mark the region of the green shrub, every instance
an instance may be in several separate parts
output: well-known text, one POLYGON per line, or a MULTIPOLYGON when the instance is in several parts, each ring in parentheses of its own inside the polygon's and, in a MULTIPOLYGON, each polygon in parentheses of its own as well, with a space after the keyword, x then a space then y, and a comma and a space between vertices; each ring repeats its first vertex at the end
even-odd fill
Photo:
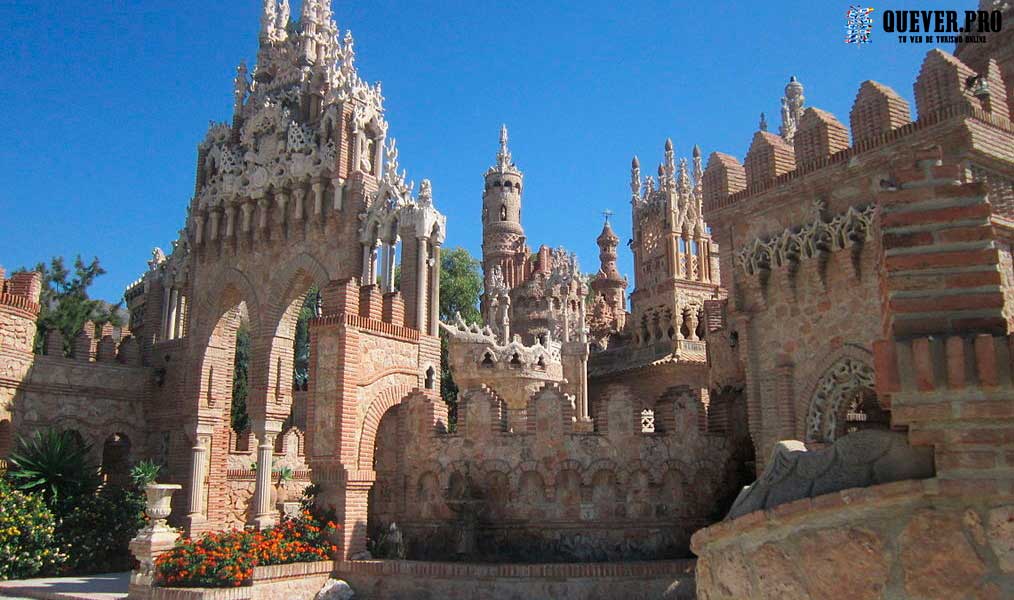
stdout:
POLYGON ((16 447, 9 457, 8 479, 21 491, 41 493, 51 508, 62 502, 73 502, 77 497, 91 493, 97 488, 99 482, 98 468, 89 461, 90 446, 82 441, 75 432, 45 429, 36 431, 30 438, 19 437, 16 447))
POLYGON ((94 495, 81 496, 73 506, 65 505, 56 532, 57 543, 67 556, 67 571, 77 574, 104 573, 131 570, 134 561, 128 547, 129 542, 146 522, 144 497, 138 492, 115 487, 110 487, 94 495))
POLYGON ((142 460, 133 467, 130 472, 130 477, 133 484, 141 493, 144 493, 145 488, 148 484, 155 483, 162 467, 154 461, 150 460, 142 460))
POLYGON ((24 493, 13 489, 5 482, 0 479, 0 580, 28 578, 54 569, 62 563, 65 557, 59 552, 54 538, 55 520, 53 515, 39 496, 24 493))

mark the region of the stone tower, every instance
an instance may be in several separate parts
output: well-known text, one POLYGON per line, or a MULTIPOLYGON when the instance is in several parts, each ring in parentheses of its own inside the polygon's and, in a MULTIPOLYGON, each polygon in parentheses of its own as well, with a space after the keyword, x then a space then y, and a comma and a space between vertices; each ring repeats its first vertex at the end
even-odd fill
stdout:
POLYGON ((486 289, 490 289, 490 279, 493 275, 494 267, 499 267, 504 283, 509 290, 515 288, 525 277, 526 258, 529 253, 521 221, 521 200, 523 175, 513 162, 508 146, 507 126, 502 126, 500 133, 500 146, 495 164, 486 171, 483 197, 482 220, 483 233, 482 262, 486 285, 486 289))
POLYGON ((640 164, 634 158, 631 177, 633 237, 631 245, 635 266, 635 289, 631 295, 632 331, 636 343, 642 345, 662 344, 668 347, 681 340, 698 341, 704 300, 714 297, 719 286, 717 248, 702 217, 703 190, 702 186, 703 172, 699 147, 693 149, 693 179, 689 173, 686 159, 681 159, 677 165, 671 140, 666 140, 664 152, 664 162, 658 166, 658 183, 649 175, 642 184, 640 177, 640 164))
POLYGON ((614 232, 607 217, 602 230, 596 241, 599 247, 600 268, 597 274, 591 279, 590 286, 593 292, 593 301, 588 320, 592 338, 600 349, 605 348, 609 336, 622 330, 626 321, 626 301, 625 292, 628 281, 620 275, 617 266, 617 247, 620 239, 614 232))

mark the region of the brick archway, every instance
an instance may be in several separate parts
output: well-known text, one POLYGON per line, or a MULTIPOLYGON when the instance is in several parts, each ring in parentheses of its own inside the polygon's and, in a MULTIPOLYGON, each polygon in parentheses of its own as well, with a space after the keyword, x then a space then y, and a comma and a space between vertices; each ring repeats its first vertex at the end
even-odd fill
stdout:
POLYGON ((372 471, 377 431, 381 420, 386 412, 399 403, 407 396, 418 390, 419 388, 405 385, 395 385, 384 389, 376 395, 370 403, 364 418, 359 438, 360 442, 357 458, 358 469, 365 471, 372 471))

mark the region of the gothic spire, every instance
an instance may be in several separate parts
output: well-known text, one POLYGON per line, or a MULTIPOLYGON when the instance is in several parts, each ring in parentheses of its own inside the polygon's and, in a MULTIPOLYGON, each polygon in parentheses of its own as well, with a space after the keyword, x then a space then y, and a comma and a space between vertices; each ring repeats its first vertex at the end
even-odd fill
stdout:
POLYGON ((632 203, 636 203, 640 199, 641 189, 640 166, 638 157, 635 155, 631 162, 631 175, 630 186, 632 197, 632 203))

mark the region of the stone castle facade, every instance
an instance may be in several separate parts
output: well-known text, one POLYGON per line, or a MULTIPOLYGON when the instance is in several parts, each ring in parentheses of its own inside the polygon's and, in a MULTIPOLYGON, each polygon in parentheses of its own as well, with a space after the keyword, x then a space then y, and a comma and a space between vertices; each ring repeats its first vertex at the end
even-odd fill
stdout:
POLYGON ((543 245, 533 254, 522 227, 523 173, 512 157, 506 127, 493 165, 484 174, 481 324, 439 321, 440 250, 448 229, 429 181, 409 183, 388 130, 381 88, 359 78, 351 33, 340 37, 327 1, 305 0, 299 20, 291 21, 287 2, 265 1, 256 68, 237 68, 232 121, 212 126, 198 149, 196 186, 183 229, 168 256, 157 249, 144 275, 126 291, 130 328, 86 328, 74 341, 47 336, 42 355, 32 354, 40 284, 37 274, 13 274, 0 291, 0 458, 11 450, 13 437, 47 425, 76 430, 92 443, 106 473, 141 457, 165 464, 167 481, 183 484, 173 515, 190 533, 244 525, 269 526, 309 482, 345 525, 342 554, 359 557, 372 537, 395 521, 403 529, 410 557, 593 561, 698 556, 698 593, 701 598, 826 597, 826 583, 847 575, 864 597, 954 597, 955 586, 982 599, 1014 593, 1010 520, 1014 504, 1014 420, 1009 337, 1014 323, 1014 124, 1014 41, 1009 30, 984 42, 928 52, 914 85, 916 112, 893 90, 872 80, 861 83, 846 126, 832 114, 807 105, 803 84, 793 76, 785 88, 778 134, 768 131, 764 116, 743 161, 720 151, 679 160, 669 139, 655 174, 643 178, 638 157, 631 164, 633 291, 616 267, 620 238, 607 220, 598 238, 600 269, 586 279, 572 253, 543 245), (233 432, 229 415, 237 329, 243 324, 251 333, 249 432, 233 432), (294 326, 310 290, 318 290, 311 327, 307 386, 292 386, 294 326), (460 393, 455 428, 440 397, 440 334, 460 393), (946 573, 933 562, 956 551, 962 564, 946 573), (291 483, 272 475, 279 465, 293 470, 291 483))

